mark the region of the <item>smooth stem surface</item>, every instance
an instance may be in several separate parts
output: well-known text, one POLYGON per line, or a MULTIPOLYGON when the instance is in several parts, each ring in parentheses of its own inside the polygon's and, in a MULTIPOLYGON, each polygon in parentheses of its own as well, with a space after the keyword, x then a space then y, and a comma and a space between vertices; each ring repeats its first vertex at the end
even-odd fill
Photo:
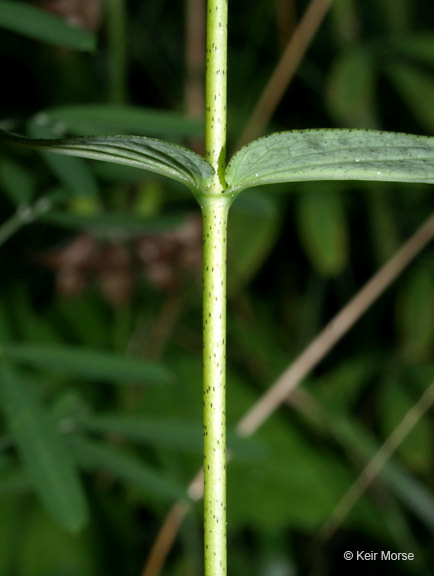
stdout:
POLYGON ((215 170, 216 174, 210 188, 211 193, 222 193, 226 187, 224 175, 226 166, 226 113, 227 91, 227 27, 228 5, 227 0, 208 0, 207 7, 206 78, 206 102, 205 125, 205 138, 206 158, 215 170))
POLYGON ((227 572, 226 531, 226 427, 225 402, 226 356, 225 352, 226 336, 226 252, 227 218, 231 199, 224 195, 226 185, 224 176, 226 164, 227 20, 228 0, 208 0, 207 7, 205 146, 206 158, 215 170, 215 175, 207 190, 202 193, 199 199, 203 220, 203 369, 204 439, 204 548, 205 576, 225 576, 227 572))
POLYGON ((226 425, 225 402, 226 336, 226 250, 227 218, 230 201, 223 196, 219 197, 206 198, 202 203, 203 229, 204 242, 203 247, 203 353, 204 449, 204 536, 205 576, 226 576, 226 425))

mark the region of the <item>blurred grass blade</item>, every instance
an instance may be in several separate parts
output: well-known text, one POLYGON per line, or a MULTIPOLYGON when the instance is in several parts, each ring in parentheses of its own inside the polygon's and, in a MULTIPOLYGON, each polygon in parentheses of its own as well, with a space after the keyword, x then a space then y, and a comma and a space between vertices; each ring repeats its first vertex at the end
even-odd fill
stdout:
POLYGON ((309 184, 304 193, 296 196, 297 207, 297 222, 299 230, 299 234, 305 250, 310 259, 313 266, 321 275, 331 277, 340 274, 347 262, 348 252, 348 234, 345 213, 342 198, 333 184, 318 182, 313 185, 309 184))
POLYGON ((27 167, 11 159, 4 157, 0 163, 0 184, 10 200, 16 205, 27 204, 31 202, 35 191, 35 178, 33 173, 28 171, 27 167))
POLYGON ((63 132, 74 135, 95 136, 118 134, 130 134, 159 137, 185 138, 203 135, 204 126, 202 121, 172 112, 155 109, 146 109, 137 107, 105 104, 82 104, 78 105, 58 107, 42 111, 33 121, 62 128, 63 132))
POLYGON ((83 528, 87 521, 87 507, 78 476, 63 439, 56 430, 34 391, 20 376, 17 372, 3 364, 0 369, 0 394, 3 409, 7 416, 13 437, 22 461, 33 484, 34 489, 53 518, 64 528, 70 531, 77 531, 83 528))
POLYGON ((183 183, 193 190, 204 189, 211 179, 213 174, 213 168, 204 158, 190 150, 177 145, 160 140, 137 136, 120 136, 69 138, 49 140, 41 140, 31 139, 0 130, 0 140, 29 146, 37 149, 69 155, 117 163, 155 172, 183 183))
MULTIPOLYGON (((434 498, 428 490, 395 461, 387 460, 381 470, 380 477, 424 524, 434 531, 434 498)), ((368 462, 378 453, 378 447, 367 431, 354 421, 335 413, 329 415, 329 422, 338 441, 348 448, 353 456, 357 455, 364 461, 368 462)))
POLYGON ((394 50, 404 56, 409 57, 421 63, 429 65, 434 65, 434 35, 433 33, 418 31, 417 34, 410 34, 402 36, 392 36, 388 41, 388 45, 394 50))
POLYGON ((273 183, 315 180, 365 180, 434 183, 434 138, 396 133, 362 130, 338 130, 326 129, 276 133, 256 140, 245 146, 234 155, 227 168, 226 179, 231 191, 237 191, 254 186, 273 183))
POLYGON ((434 100, 434 75, 423 71, 404 63, 394 63, 388 65, 387 73, 397 90, 405 104, 421 126, 426 127, 431 131, 434 131, 434 108, 432 104, 434 100))
POLYGON ((434 349, 434 313, 428 313, 434 310, 434 292, 433 288, 434 272, 432 264, 423 261, 419 266, 414 267, 412 275, 408 277, 407 281, 401 285, 397 304, 397 313, 398 329, 401 334, 401 339, 406 357, 419 361, 430 358, 434 349))
POLYGON ((376 69, 372 51, 363 47, 347 51, 343 51, 334 62, 328 80, 327 95, 327 104, 331 114, 341 125, 371 128, 376 128, 376 106, 375 91, 376 69))
POLYGON ((105 414, 103 415, 86 415, 80 422, 89 432, 107 434, 116 434, 128 440, 167 448, 191 451, 200 454, 203 448, 202 429, 200 424, 192 422, 180 422, 157 420, 148 417, 144 415, 139 418, 127 417, 115 414, 105 414))
POLYGON ((27 4, 9 1, 0 1, 0 28, 4 28, 31 38, 55 45, 72 48, 79 50, 90 51, 95 49, 96 43, 96 39, 93 34, 81 28, 69 24, 60 18, 40 8, 27 4))
POLYGON ((9 344, 1 347, 1 354, 14 362, 40 369, 58 372, 67 377, 73 376, 91 380, 99 380, 117 384, 128 383, 141 384, 164 384, 172 381, 172 374, 160 365, 136 358, 117 355, 110 352, 99 352, 83 348, 79 348, 55 346, 46 346, 22 344, 9 344))
POLYGON ((103 470, 111 474, 122 482, 128 485, 132 484, 152 494, 153 497, 160 497, 165 499, 174 500, 187 497, 185 489, 164 473, 149 467, 132 455, 101 443, 91 441, 76 437, 71 439, 72 447, 78 461, 83 468, 92 471, 103 470))
POLYGON ((228 291, 232 295, 248 283, 257 272, 268 256, 278 236, 281 226, 281 220, 282 212, 279 208, 275 198, 270 195, 266 195, 252 191, 249 195, 241 196, 231 209, 228 232, 228 291))

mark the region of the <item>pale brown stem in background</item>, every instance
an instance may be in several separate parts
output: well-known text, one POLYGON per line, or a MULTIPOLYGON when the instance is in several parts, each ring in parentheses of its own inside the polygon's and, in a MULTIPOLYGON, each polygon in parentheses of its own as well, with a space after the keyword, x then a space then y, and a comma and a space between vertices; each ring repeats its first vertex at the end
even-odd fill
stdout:
MULTIPOLYGON (((185 103, 187 114, 195 118, 202 118, 205 107, 205 90, 204 86, 205 68, 205 33, 206 11, 206 0, 186 0, 186 52, 185 50, 186 68, 185 103)), ((200 154, 204 154, 204 144, 203 139, 196 138, 190 142, 190 147, 200 154)))
POLYGON ((148 359, 156 361, 160 359, 172 332, 182 306, 182 299, 179 295, 173 294, 169 294, 166 299, 163 305, 159 315, 156 321, 152 327, 147 342, 146 349, 144 354, 148 359))
POLYGON ((293 34, 278 64, 268 82, 236 146, 237 150, 253 139, 261 135, 265 127, 271 118, 294 75, 310 44, 325 16, 333 0, 312 0, 297 28, 293 34))
POLYGON ((189 508, 188 503, 179 501, 171 509, 164 522, 160 530, 157 538, 149 555, 141 576, 157 576, 160 574, 165 562, 165 560, 172 546, 178 532, 181 524, 189 508))
POLYGON ((276 24, 280 42, 284 46, 287 44, 296 27, 296 4, 295 0, 275 0, 276 8, 276 24))
POLYGON ((321 544, 331 538, 354 505, 371 484, 382 468, 395 451, 421 418, 427 412, 434 402, 434 381, 425 391, 419 400, 407 413, 399 425, 387 439, 380 448, 342 498, 335 508, 327 521, 319 531, 318 538, 321 544))
POLYGON ((296 387, 313 369, 398 276, 434 237, 434 215, 433 214, 399 250, 371 279, 329 323, 302 353, 247 413, 238 424, 237 431, 241 436, 249 436, 259 428, 279 406, 283 403, 296 387))

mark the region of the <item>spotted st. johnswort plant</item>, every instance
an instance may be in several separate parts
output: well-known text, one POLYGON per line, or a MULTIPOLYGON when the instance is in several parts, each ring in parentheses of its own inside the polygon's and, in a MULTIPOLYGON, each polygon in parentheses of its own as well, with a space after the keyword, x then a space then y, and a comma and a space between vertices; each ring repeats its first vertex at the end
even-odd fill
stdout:
POLYGON ((192 191, 200 206, 203 218, 203 411, 204 457, 204 542, 205 576, 226 576, 226 469, 225 428, 226 270, 227 220, 230 207, 240 191, 263 184, 312 180, 359 180, 434 183, 434 138, 395 133, 360 130, 308 130, 276 133, 253 141, 238 151, 226 166, 227 17, 228 19, 228 0, 207 0, 206 93, 205 128, 206 151, 205 158, 188 149, 160 140, 137 136, 81 137, 50 140, 34 140, 6 132, 0 131, 0 140, 53 152, 119 163, 155 172, 183 183, 192 191))

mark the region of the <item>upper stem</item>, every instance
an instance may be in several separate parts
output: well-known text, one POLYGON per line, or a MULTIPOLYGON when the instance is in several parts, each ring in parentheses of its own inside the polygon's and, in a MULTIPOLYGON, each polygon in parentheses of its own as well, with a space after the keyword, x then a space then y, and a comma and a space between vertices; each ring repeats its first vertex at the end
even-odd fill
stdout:
POLYGON ((227 86, 227 34, 228 0, 208 0, 207 7, 207 44, 206 65, 206 98, 205 131, 206 158, 215 170, 215 176, 210 187, 210 192, 217 193, 223 192, 226 187, 225 179, 226 157, 226 120, 227 86))

